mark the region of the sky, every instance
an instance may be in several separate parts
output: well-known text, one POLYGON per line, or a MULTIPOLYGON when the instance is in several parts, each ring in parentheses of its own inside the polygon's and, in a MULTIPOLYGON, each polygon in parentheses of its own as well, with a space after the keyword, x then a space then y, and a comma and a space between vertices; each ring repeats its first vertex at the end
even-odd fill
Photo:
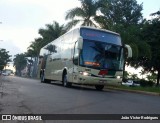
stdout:
MULTIPOLYGON (((68 10, 78 6, 80 6, 80 2, 77 0, 0 0, 0 48, 4 48, 8 51, 10 51, 10 55, 14 56, 15 54, 22 53, 27 51, 27 48, 34 39, 40 37, 37 31, 41 28, 45 28, 45 24, 52 24, 54 20, 55 21, 60 22, 58 23, 62 24, 66 23, 65 18, 64 18, 67 11, 68 10)), ((144 18, 149 18, 150 13, 156 12, 156 11, 160 10, 160 0, 137 0, 138 4, 144 3, 143 4, 143 11, 142 11, 144 18)))

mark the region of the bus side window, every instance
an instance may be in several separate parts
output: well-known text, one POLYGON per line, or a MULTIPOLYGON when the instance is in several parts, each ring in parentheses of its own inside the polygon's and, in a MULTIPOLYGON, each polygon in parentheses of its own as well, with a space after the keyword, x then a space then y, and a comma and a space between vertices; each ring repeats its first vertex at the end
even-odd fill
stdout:
POLYGON ((78 65, 78 43, 76 41, 75 45, 74 50, 73 63, 76 65, 78 65))

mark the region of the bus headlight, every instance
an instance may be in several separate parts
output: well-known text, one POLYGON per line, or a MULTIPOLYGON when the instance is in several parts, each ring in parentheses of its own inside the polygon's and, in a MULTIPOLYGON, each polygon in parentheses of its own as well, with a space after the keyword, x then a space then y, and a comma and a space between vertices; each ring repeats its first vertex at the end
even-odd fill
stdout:
POLYGON ((86 76, 90 76, 91 74, 87 72, 83 71, 85 72, 80 72, 80 74, 86 76))
POLYGON ((120 79, 122 77, 120 76, 116 76, 117 79, 120 79))
POLYGON ((88 76, 90 74, 86 72, 83 72, 84 77, 85 76, 88 76))

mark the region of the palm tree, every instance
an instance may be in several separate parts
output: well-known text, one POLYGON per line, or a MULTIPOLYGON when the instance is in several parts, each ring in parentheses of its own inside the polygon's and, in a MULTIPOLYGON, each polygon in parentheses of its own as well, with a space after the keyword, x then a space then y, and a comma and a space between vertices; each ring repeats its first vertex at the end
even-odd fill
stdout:
POLYGON ((64 25, 59 25, 59 23, 55 21, 54 20, 53 24, 46 24, 46 28, 41 28, 39 29, 39 33, 42 37, 43 42, 43 46, 44 46, 60 36, 66 32, 65 28, 64 30, 64 25))
POLYGON ((26 54, 29 57, 38 57, 39 53, 41 48, 52 41, 57 38, 61 35, 65 33, 66 31, 65 32, 64 27, 63 25, 59 25, 59 23, 54 21, 53 24, 46 24, 46 28, 40 28, 39 31, 39 35, 40 33, 41 37, 37 38, 33 41, 31 43, 26 54))
POLYGON ((28 48, 26 55, 26 57, 31 57, 31 59, 27 59, 29 63, 28 68, 29 71, 28 74, 30 76, 36 77, 37 72, 37 68, 38 60, 40 49, 44 46, 44 42, 42 38, 37 38, 32 42, 31 42, 30 46, 28 48), (33 64, 33 71, 31 71, 31 67, 33 64), (34 57, 34 62, 33 60, 34 57), (31 74, 32 72, 32 76, 31 74))
POLYGON ((35 40, 31 42, 30 46, 28 48, 27 54, 25 54, 29 57, 37 57, 39 54, 40 50, 43 46, 43 39, 41 38, 36 38, 35 40))
POLYGON ((80 23, 85 26, 92 26, 97 27, 97 23, 96 23, 98 18, 102 16, 98 16, 97 13, 100 7, 100 3, 99 0, 79 0, 81 3, 81 7, 77 7, 72 9, 68 11, 65 18, 66 20, 71 19, 66 26, 67 30, 80 23))
MULTIPOLYGON (((59 23, 54 21, 53 24, 46 24, 46 28, 41 28, 39 29, 39 33, 41 36, 40 38, 36 38, 35 40, 31 42, 30 47, 29 45, 28 50, 26 54, 27 57, 31 57, 31 59, 29 60, 28 60, 30 64, 28 65, 31 66, 32 63, 34 67, 33 70, 33 74, 34 78, 36 76, 37 68, 36 63, 37 65, 39 53, 41 48, 55 39, 58 38, 58 37, 66 32, 64 29, 64 26, 63 25, 59 25, 59 23), (34 58, 34 62, 33 62, 32 58, 34 58)), ((29 69, 29 75, 30 73, 30 68, 29 69)))

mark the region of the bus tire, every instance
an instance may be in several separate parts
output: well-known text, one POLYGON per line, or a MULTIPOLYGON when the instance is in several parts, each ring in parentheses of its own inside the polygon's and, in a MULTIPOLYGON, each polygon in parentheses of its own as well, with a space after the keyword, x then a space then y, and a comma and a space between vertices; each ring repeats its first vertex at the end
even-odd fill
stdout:
POLYGON ((103 90, 104 86, 105 85, 95 85, 95 88, 99 91, 103 90))
POLYGON ((71 87, 72 84, 69 82, 68 83, 67 75, 66 73, 63 77, 63 86, 66 87, 71 87))

